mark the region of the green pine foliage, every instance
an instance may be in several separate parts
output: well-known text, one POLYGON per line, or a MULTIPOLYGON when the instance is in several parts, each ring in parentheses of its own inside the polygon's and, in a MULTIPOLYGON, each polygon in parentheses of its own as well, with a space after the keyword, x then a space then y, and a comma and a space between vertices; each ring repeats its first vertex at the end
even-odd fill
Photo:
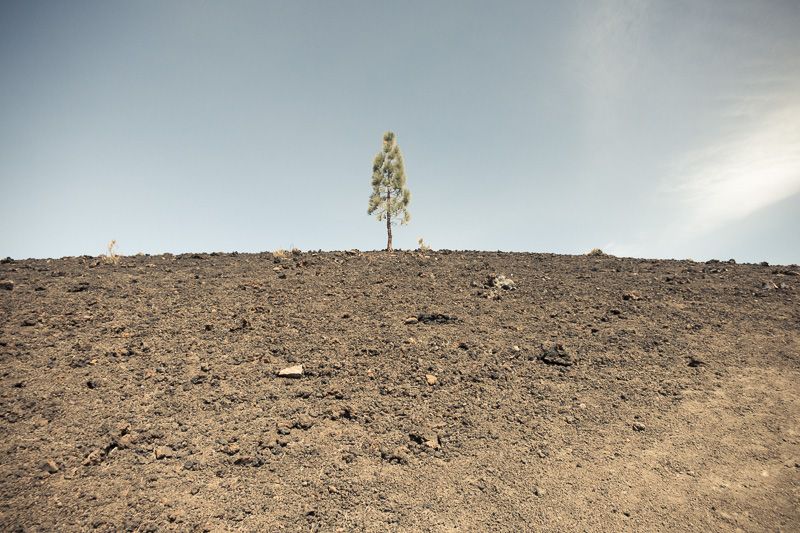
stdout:
POLYGON ((369 200, 368 215, 374 215, 380 221, 386 220, 387 234, 387 250, 392 251, 392 224, 398 221, 402 224, 407 224, 411 218, 408 210, 411 194, 406 185, 406 178, 403 157, 393 132, 386 132, 383 137, 383 147, 376 155, 373 162, 372 187, 372 193, 369 200))

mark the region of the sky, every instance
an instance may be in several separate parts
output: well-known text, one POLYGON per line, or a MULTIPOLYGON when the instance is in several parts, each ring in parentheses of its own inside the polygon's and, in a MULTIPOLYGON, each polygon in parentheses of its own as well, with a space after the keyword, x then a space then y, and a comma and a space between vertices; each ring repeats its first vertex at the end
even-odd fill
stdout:
POLYGON ((411 223, 394 228, 394 247, 414 249, 420 236, 435 249, 501 250, 580 254, 596 247, 620 256, 706 260, 734 258, 741 262, 800 263, 800 3, 796 1, 681 0, 511 1, 221 1, 195 0, 1 1, 0 19, 0 255, 18 258, 99 255, 113 238, 121 254, 229 251, 254 252, 296 247, 304 250, 381 249, 386 243, 385 226, 367 215, 372 160, 386 130, 394 131, 404 155, 411 197, 411 223))

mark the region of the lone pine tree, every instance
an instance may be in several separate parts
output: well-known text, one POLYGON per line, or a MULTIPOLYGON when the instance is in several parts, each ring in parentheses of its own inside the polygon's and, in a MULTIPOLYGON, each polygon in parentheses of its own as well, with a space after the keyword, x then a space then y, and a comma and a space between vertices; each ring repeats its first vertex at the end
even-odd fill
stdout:
POLYGON ((373 190, 369 200, 368 215, 376 214, 378 221, 386 220, 387 236, 387 251, 392 251, 392 224, 398 220, 404 225, 411 219, 407 208, 411 197, 410 191, 406 187, 406 177, 402 155, 393 132, 386 132, 383 137, 383 147, 376 155, 373 162, 372 184, 373 190))

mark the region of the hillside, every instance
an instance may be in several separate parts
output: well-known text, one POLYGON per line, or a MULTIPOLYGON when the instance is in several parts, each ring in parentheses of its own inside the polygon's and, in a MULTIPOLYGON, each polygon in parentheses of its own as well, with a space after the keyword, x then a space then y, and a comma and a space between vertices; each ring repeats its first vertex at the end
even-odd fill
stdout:
POLYGON ((115 266, 90 257, 2 262, 0 271, 0 530, 101 531, 722 531, 800 531, 800 279, 797 267, 491 252, 350 252, 289 254, 199 254, 125 257, 115 266), (279 370, 300 364, 304 372, 299 378, 278 376, 279 370), (493 288, 492 275, 505 275, 515 287, 493 288))

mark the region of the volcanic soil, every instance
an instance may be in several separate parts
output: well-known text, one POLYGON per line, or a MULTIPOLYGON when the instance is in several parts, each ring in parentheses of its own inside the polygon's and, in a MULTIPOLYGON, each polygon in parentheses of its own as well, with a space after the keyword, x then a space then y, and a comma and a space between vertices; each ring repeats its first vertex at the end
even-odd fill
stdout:
POLYGON ((700 531, 800 531, 800 279, 797 267, 517 253, 352 251, 286 254, 198 254, 123 257, 114 265, 89 256, 54 260, 4 260, 0 267, 0 529, 6 531, 700 531), (300 377, 279 376, 280 370, 302 365, 300 377))

